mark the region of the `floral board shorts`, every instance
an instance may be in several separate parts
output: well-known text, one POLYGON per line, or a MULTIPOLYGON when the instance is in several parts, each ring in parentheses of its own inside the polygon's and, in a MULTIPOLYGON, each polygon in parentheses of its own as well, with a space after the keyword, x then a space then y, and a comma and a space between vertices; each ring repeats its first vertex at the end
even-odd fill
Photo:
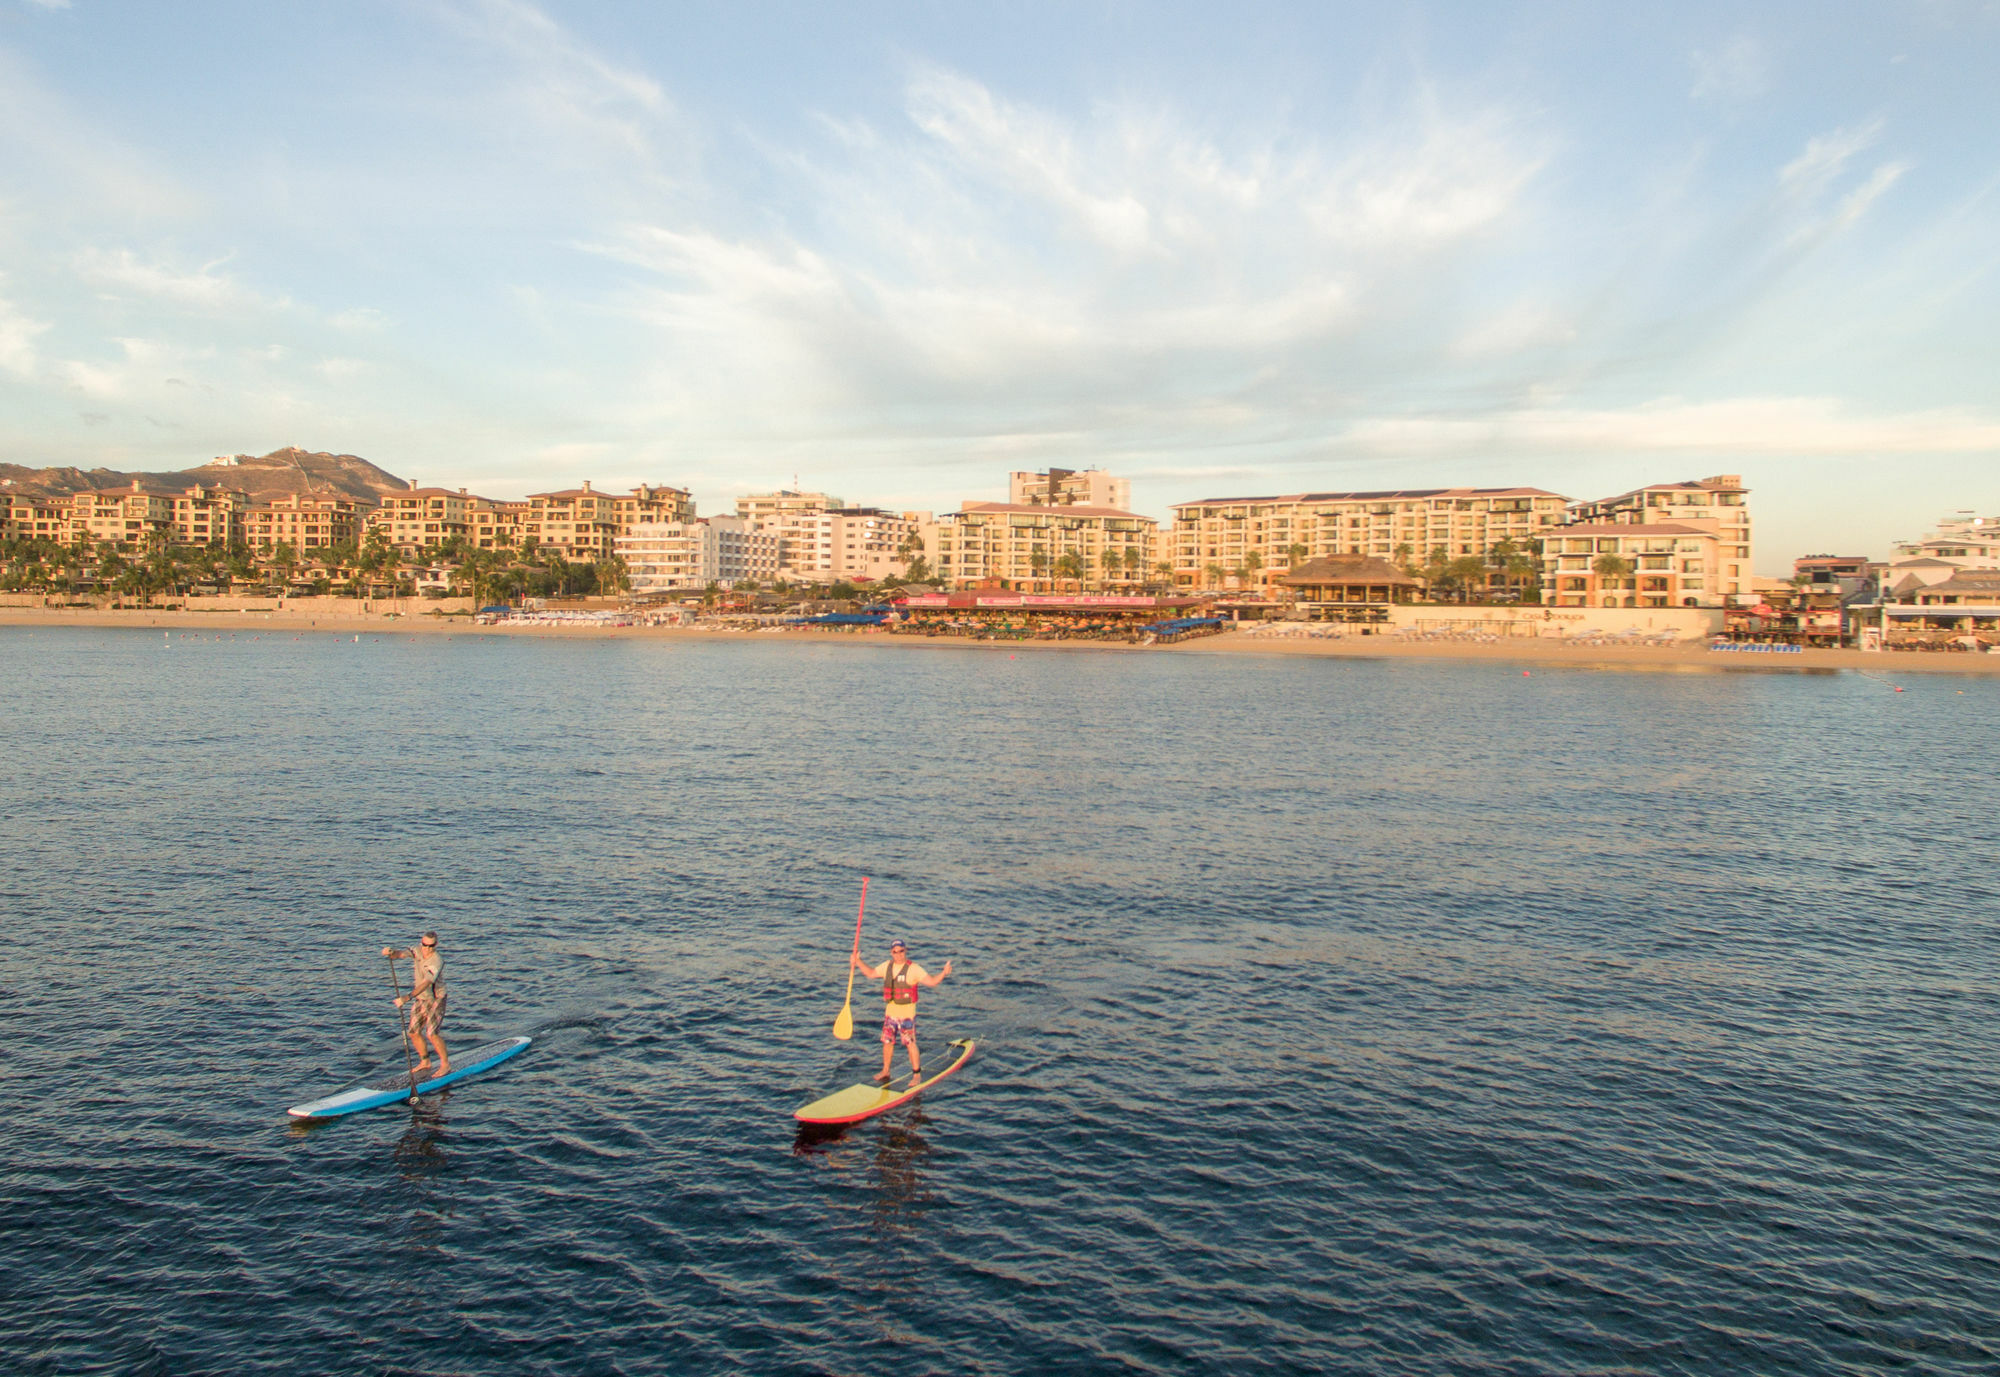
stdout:
POLYGON ((418 1036, 433 1036, 437 1034, 446 1011, 448 992, 433 999, 420 999, 413 1001, 410 1007, 410 1023, 413 1030, 418 1036))
POLYGON ((914 1050, 916 1046, 915 1018, 898 1019, 885 1015, 881 1040, 885 1046, 893 1045, 899 1038, 905 1046, 914 1050))

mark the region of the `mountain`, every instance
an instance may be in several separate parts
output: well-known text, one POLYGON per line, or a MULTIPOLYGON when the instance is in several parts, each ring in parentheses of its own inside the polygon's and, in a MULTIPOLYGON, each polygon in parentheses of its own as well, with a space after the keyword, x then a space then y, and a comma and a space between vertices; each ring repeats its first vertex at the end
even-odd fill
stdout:
POLYGON ((100 468, 86 471, 72 467, 34 469, 12 464, 0 464, 0 491, 51 496, 90 490, 130 489, 135 481, 145 492, 176 493, 196 484, 246 491, 253 500, 266 501, 296 493, 313 493, 373 500, 385 493, 408 490, 408 482, 355 455, 308 452, 290 446, 262 456, 225 456, 195 468, 170 472, 123 472, 100 468))

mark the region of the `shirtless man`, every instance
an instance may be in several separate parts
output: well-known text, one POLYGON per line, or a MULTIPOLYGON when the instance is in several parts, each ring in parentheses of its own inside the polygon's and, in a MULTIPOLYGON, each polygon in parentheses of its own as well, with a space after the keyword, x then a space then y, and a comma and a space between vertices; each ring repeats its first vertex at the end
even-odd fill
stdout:
POLYGON ((447 1051, 439 1031, 446 1009, 446 992, 443 976, 443 963, 435 932, 426 932, 419 945, 411 949, 383 948, 383 955, 392 959, 410 958, 413 963, 413 993, 409 996, 399 996, 394 1001, 397 1008, 410 1007, 409 1038, 419 1058, 413 1069, 420 1074, 428 1068, 430 1055, 425 1039, 437 1053, 439 1076, 448 1073, 450 1068, 447 1051))
POLYGON ((852 965, 870 977, 884 980, 885 1015, 882 1033, 883 1064, 876 1082, 886 1085, 891 1079, 891 1066, 895 1044, 899 1039, 907 1050, 912 1082, 920 1080, 920 1059, 915 1030, 915 1018, 919 987, 936 987, 952 970, 952 962, 947 960, 938 974, 932 975, 909 960, 905 943, 899 939, 892 943, 889 959, 879 967, 871 966, 854 953, 851 957, 852 965))

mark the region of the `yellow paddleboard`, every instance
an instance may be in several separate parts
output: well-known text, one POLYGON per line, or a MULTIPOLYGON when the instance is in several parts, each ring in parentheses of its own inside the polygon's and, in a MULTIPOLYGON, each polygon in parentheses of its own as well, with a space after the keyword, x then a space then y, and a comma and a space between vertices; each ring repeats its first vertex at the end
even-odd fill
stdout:
POLYGON ((960 1049, 957 1058, 942 1070, 922 1081, 911 1084, 900 1090, 893 1087, 871 1084, 854 1085, 795 1110, 795 1119, 807 1124, 838 1125, 862 1121, 901 1104, 957 1071, 972 1055, 976 1045, 972 1040, 959 1040, 948 1045, 960 1049))

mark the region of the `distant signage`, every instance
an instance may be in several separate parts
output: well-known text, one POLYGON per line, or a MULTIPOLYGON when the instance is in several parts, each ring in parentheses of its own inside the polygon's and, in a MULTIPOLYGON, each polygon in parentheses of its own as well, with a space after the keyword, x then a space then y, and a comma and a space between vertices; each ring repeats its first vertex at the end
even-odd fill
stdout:
POLYGON ((1037 595, 980 593, 969 596, 937 594, 911 596, 903 600, 903 606, 913 609, 939 609, 951 607, 1000 608, 1127 608, 1150 609, 1158 605, 1156 598, 1140 595, 1037 595))

